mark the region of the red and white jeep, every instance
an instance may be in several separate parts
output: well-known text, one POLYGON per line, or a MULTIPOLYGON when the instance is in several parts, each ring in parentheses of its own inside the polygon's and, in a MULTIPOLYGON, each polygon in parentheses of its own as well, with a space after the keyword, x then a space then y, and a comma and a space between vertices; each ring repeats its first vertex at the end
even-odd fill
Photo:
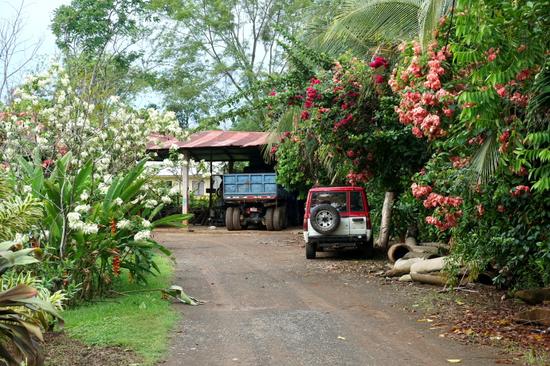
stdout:
POLYGON ((317 251, 322 251, 329 249, 351 248, 358 249, 362 258, 371 257, 373 250, 373 234, 367 198, 363 187, 318 187, 310 189, 306 203, 304 219, 304 237, 306 245, 306 258, 314 260, 317 251))

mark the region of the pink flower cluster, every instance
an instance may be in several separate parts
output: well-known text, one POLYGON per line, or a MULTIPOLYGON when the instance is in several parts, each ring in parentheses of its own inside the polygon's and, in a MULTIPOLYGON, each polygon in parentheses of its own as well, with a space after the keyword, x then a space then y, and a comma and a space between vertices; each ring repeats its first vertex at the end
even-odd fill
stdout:
POLYGON ((283 132, 280 138, 280 142, 282 142, 287 139, 291 137, 291 133, 292 132, 286 131, 284 132, 283 132))
POLYGON ((417 183, 413 183, 411 186, 412 193, 415 198, 419 199, 428 196, 431 192, 432 194, 432 189, 430 186, 426 185, 418 185, 417 183))
POLYGON ((519 185, 510 190, 510 194, 514 197, 516 197, 520 196, 524 193, 529 193, 531 188, 525 185, 519 185))
POLYGON ((443 221, 434 216, 427 216, 425 220, 428 224, 435 226, 441 231, 445 231, 451 228, 456 226, 458 224, 458 220, 462 215, 462 211, 459 210, 454 212, 446 212, 443 214, 444 218, 443 221))
POLYGON ((445 136, 446 132, 442 127, 442 118, 452 118, 454 110, 451 106, 455 100, 455 95, 442 88, 440 76, 446 74, 442 64, 450 55, 445 47, 436 52, 432 43, 428 51, 427 74, 423 75, 420 58, 416 56, 412 57, 410 64, 400 75, 400 80, 397 80, 395 70, 388 83, 393 91, 401 95, 401 100, 399 105, 396 109, 400 122, 406 125, 412 124, 412 133, 419 138, 426 137, 430 140, 445 136), (414 79, 419 79, 420 84, 414 79))
POLYGON ((505 153, 508 150, 509 146, 510 131, 509 130, 505 130, 499 137, 498 140, 500 144, 499 148, 499 152, 501 153, 505 153))
POLYGON ((374 69, 384 66, 382 67, 387 68, 389 65, 388 61, 383 57, 378 56, 373 59, 373 61, 368 65, 372 68, 374 69))
POLYGON ((349 184, 354 185, 358 183, 365 183, 369 181, 372 176, 372 174, 363 172, 359 173, 350 172, 346 177, 348 180, 349 184))
POLYGON ((334 124, 333 131, 337 131, 337 130, 346 125, 353 120, 353 116, 350 114, 347 115, 347 116, 338 121, 334 124))
POLYGON ((453 168, 460 169, 468 165, 470 161, 470 158, 466 157, 462 157, 454 156, 452 157, 450 157, 451 163, 452 161, 453 168))
POLYGON ((471 145, 481 145, 484 143, 485 139, 485 137, 481 134, 477 136, 468 140, 468 144, 471 145))
POLYGON ((436 208, 440 206, 444 206, 457 207, 463 203, 463 199, 459 197, 445 196, 433 192, 428 195, 428 197, 424 200, 423 204, 425 208, 436 208))
POLYGON ((487 58, 487 59, 489 62, 493 62, 496 58, 500 50, 498 49, 491 48, 486 52, 487 58))

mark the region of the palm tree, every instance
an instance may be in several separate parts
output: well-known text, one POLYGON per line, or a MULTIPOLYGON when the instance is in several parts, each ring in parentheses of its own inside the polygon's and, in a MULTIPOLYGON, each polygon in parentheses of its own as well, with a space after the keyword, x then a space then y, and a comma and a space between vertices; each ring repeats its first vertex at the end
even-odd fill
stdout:
POLYGON ((432 37, 432 33, 436 28, 441 17, 449 12, 454 2, 453 0, 346 0, 340 8, 340 12, 326 30, 323 39, 324 46, 329 50, 340 52, 344 50, 350 50, 358 55, 366 55, 366 50, 371 50, 382 45, 394 45, 402 41, 418 38, 422 46, 426 48, 432 37))

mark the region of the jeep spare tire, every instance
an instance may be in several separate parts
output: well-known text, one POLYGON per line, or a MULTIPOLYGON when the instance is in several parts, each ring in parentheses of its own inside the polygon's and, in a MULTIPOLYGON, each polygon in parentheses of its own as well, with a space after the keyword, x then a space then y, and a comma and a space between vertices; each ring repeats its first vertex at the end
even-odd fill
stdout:
POLYGON ((338 227, 340 223, 341 219, 338 210, 334 207, 329 204, 322 204, 312 209, 310 221, 313 229, 322 234, 328 234, 334 232, 338 227))

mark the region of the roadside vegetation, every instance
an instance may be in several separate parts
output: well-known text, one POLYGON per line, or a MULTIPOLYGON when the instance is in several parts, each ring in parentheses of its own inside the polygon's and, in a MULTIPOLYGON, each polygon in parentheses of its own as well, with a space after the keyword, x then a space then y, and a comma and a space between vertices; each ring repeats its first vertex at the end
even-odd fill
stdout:
POLYGON ((178 312, 164 297, 160 290, 170 287, 173 273, 173 264, 165 257, 157 257, 153 260, 158 264, 160 274, 156 276, 148 276, 147 285, 140 285, 129 281, 128 272, 123 270, 119 281, 113 286, 111 297, 66 311, 63 314, 66 324, 66 332, 71 336, 88 344, 106 346, 119 346, 133 350, 144 359, 142 365, 152 365, 159 361, 168 349, 169 342, 168 334, 179 317, 178 312))

